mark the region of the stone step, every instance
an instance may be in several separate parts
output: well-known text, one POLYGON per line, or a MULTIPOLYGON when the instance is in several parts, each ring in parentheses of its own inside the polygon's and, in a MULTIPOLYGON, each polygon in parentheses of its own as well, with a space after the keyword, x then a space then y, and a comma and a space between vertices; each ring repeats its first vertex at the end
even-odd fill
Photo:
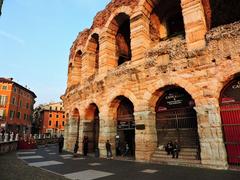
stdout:
MULTIPOLYGON (((181 154, 183 156, 196 156, 197 152, 197 151, 192 152, 194 151, 180 151, 179 154, 181 154)), ((167 155, 167 152, 165 151, 155 151, 154 154, 159 155, 167 155)))
POLYGON ((201 161, 199 160, 183 159, 178 159, 172 158, 168 159, 162 158, 152 158, 151 161, 153 163, 163 164, 170 165, 176 165, 191 166, 199 166, 200 168, 201 164, 201 161))
MULTIPOLYGON (((196 148, 191 147, 193 148, 184 148, 186 147, 180 149, 182 150, 179 152, 193 152, 197 153, 198 151, 198 149, 196 148)), ((164 152, 166 153, 165 149, 156 149, 155 152, 161 152, 159 151, 164 152)))
MULTIPOLYGON (((166 155, 153 154, 152 157, 152 159, 156 158, 157 159, 172 159, 172 155, 168 155, 164 154, 166 155)), ((187 156, 181 155, 179 153, 179 157, 177 158, 182 159, 196 160, 196 155, 187 156)))

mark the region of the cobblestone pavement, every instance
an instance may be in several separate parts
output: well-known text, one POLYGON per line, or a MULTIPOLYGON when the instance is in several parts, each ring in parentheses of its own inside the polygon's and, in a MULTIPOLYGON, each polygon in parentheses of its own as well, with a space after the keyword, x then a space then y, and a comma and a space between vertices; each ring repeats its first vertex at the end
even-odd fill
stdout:
POLYGON ((101 159, 90 157, 80 157, 74 158, 71 153, 64 152, 60 154, 56 151, 58 150, 56 146, 49 146, 47 147, 42 147, 36 150, 30 151, 18 151, 16 157, 16 153, 12 153, 5 156, 0 156, 0 175, 1 173, 0 180, 22 179, 26 180, 31 179, 35 180, 42 179, 57 179, 61 180, 66 178, 68 179, 91 180, 96 179, 101 180, 123 180, 127 179, 148 180, 171 180, 176 179, 193 180, 211 180, 215 179, 222 180, 240 180, 240 171, 220 170, 213 170, 209 169, 162 165, 146 163, 142 163, 127 161, 101 159))

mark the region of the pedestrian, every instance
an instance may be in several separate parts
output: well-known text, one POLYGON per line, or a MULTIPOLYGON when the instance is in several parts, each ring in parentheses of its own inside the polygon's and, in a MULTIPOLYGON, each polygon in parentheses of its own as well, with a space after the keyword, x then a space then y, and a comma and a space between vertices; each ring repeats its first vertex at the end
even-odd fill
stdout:
POLYGON ((74 154, 76 155, 78 151, 79 145, 78 146, 79 143, 77 139, 74 147, 74 154))
POLYGON ((165 147, 165 151, 166 151, 168 155, 172 154, 173 146, 173 142, 171 141, 169 141, 165 147))
POLYGON ((59 148, 59 153, 62 153, 62 151, 64 143, 64 138, 62 134, 61 134, 58 140, 59 148))
POLYGON ((128 153, 130 148, 129 147, 128 143, 127 142, 125 145, 125 153, 124 151, 123 156, 126 156, 128 153))
POLYGON ((105 145, 106 145, 107 157, 107 159, 110 159, 112 156, 111 145, 109 141, 108 139, 105 145))
POLYGON ((119 156, 121 155, 121 144, 120 139, 116 139, 116 155, 119 156))
POLYGON ((83 143, 83 148, 84 156, 87 156, 88 150, 88 137, 86 136, 84 136, 83 143))
POLYGON ((173 145, 172 156, 172 158, 178 158, 178 157, 180 150, 180 145, 179 145, 177 140, 176 139, 173 145))

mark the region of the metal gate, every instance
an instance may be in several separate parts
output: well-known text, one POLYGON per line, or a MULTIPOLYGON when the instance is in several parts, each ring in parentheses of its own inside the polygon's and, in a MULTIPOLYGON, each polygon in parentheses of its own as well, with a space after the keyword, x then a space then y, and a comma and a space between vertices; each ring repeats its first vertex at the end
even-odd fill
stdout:
POLYGON ((156 123, 158 138, 158 144, 162 145, 167 143, 169 140, 173 141, 177 139, 181 146, 184 147, 198 147, 198 141, 197 124, 196 111, 192 108, 179 108, 177 109, 172 109, 164 111, 157 112, 156 117, 157 120, 156 123))
POLYGON ((240 103, 236 103, 234 104, 222 105, 221 107, 221 111, 222 127, 224 135, 224 142, 225 144, 228 157, 228 163, 232 165, 239 165, 240 167, 240 103))

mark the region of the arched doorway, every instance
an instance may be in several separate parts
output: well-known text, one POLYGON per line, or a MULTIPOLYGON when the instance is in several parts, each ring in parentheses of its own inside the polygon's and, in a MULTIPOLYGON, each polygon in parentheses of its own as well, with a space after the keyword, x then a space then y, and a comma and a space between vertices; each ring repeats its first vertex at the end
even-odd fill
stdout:
POLYGON ((92 103, 92 105, 91 103, 87 109, 86 114, 86 120, 88 120, 89 121, 85 123, 85 130, 84 135, 87 136, 88 136, 89 144, 89 152, 91 153, 95 151, 98 147, 99 137, 99 110, 96 104, 92 103))
POLYGON ((220 96, 220 107, 222 123, 222 127, 224 135, 224 141, 226 148, 228 159, 228 163, 231 165, 240 165, 240 77, 236 77, 236 78, 229 82, 223 89, 220 96))
POLYGON ((168 86, 161 91, 162 96, 158 99, 155 110, 156 112, 156 119, 157 137, 159 146, 166 145, 168 141, 173 141, 177 140, 182 148, 187 148, 196 149, 196 159, 199 159, 199 141, 197 129, 197 118, 195 110, 192 108, 196 105, 192 98, 183 88, 171 86, 168 86))
POLYGON ((127 98, 123 96, 118 96, 119 104, 117 108, 117 115, 116 120, 117 126, 116 145, 116 155, 118 156, 120 155, 129 157, 134 157, 135 155, 135 127, 134 114, 133 116, 134 111, 134 107, 131 101, 127 98), (126 148, 128 147, 129 149, 126 148))

